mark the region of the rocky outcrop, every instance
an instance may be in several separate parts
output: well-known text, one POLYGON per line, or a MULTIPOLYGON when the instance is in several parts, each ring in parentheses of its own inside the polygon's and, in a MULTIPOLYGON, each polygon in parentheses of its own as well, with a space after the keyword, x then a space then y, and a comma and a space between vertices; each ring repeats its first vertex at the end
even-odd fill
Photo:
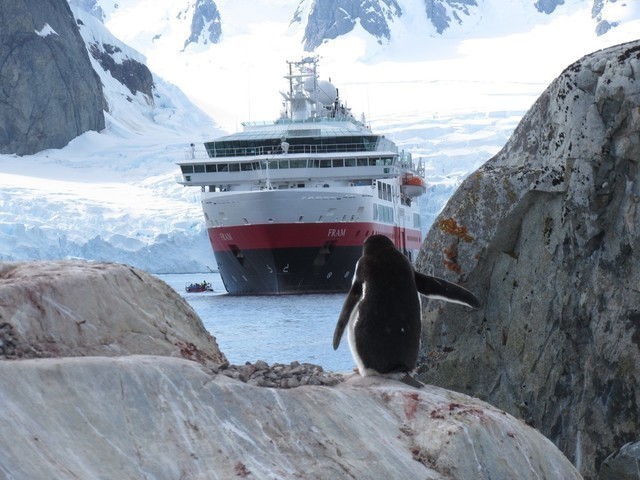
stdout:
POLYGON ((451 27, 452 23, 459 24, 464 23, 464 18, 469 17, 471 8, 477 11, 478 5, 476 0, 424 0, 425 4, 425 11, 428 19, 434 27, 437 33, 441 34, 447 29, 451 27))
POLYGON ((628 444, 624 445, 619 451, 611 455, 604 461, 600 470, 599 480, 636 480, 639 478, 640 458, 640 443, 628 444))
MULTIPOLYGON (((369 33, 380 41, 384 39, 389 40, 390 36, 389 22, 402 15, 402 10, 396 0, 314 0, 308 17, 303 40, 305 51, 312 51, 326 40, 334 39, 353 30, 357 22, 369 33)), ((292 21, 301 21, 300 6, 292 21)))
POLYGON ((130 92, 135 96, 139 91, 146 96, 148 104, 153 104, 153 75, 146 65, 134 59, 127 57, 120 47, 106 43, 95 41, 87 46, 91 55, 105 71, 110 73, 113 78, 128 88, 130 92), (119 57, 119 61, 115 61, 115 57, 119 57))
POLYGON ((431 301, 424 312, 423 356, 420 369, 421 380, 479 397, 525 420, 550 438, 577 465, 586 478, 595 478, 603 460, 627 442, 637 441, 640 430, 640 261, 640 174, 639 170, 640 148, 640 40, 594 53, 570 65, 544 92, 523 119, 504 148, 463 182, 427 234, 416 268, 464 284, 476 293, 484 304, 479 312, 470 313, 431 301))
POLYGON ((184 44, 185 49, 190 43, 196 43, 204 45, 218 43, 222 34, 221 17, 217 6, 213 0, 197 0, 194 9, 191 26, 191 32, 184 44))
POLYGON ((0 360, 0 406, 0 476, 17 480, 97 478, 275 478, 283 479, 382 478, 469 479, 507 478, 530 479, 544 478, 581 479, 580 475, 554 445, 533 428, 482 401, 436 387, 415 389, 391 380, 352 376, 344 382, 324 382, 329 376, 318 378, 319 370, 303 364, 268 366, 265 362, 225 368, 224 357, 191 309, 163 282, 128 266, 79 262, 1 264, 0 271, 0 342, 4 350, 0 360), (279 388, 260 387, 275 374, 285 379, 314 378, 321 381, 296 387, 288 381, 279 388))
POLYGON ((537 0, 533 3, 536 10, 542 13, 550 14, 554 12, 557 7, 561 5, 564 5, 565 1, 563 0, 537 0))
POLYGON ((67 2, 60 0, 16 0, 5 4, 0 11, 0 153, 30 154, 49 148, 61 148, 77 136, 89 130, 101 131, 104 127, 102 85, 90 62, 86 49, 67 2))
POLYGON ((197 314, 165 283, 135 268, 117 264, 76 261, 57 261, 53 262, 32 262, 0 263, 0 358, 15 359, 54 357, 115 356, 139 354, 177 356, 199 361, 214 368, 227 363, 212 336, 207 332, 197 314))
POLYGON ((0 362, 0 383, 13 386, 0 391, 4 414, 0 423, 0 471, 15 479, 61 478, 98 478, 111 471, 110 478, 267 478, 290 479, 383 478, 467 479, 472 478, 560 478, 568 480, 581 478, 569 462, 544 436, 499 410, 467 396, 432 387, 419 391, 392 381, 373 383, 360 380, 334 387, 301 387, 287 390, 255 387, 213 374, 195 362, 163 357, 132 356, 115 358, 95 357, 41 361, 0 362))

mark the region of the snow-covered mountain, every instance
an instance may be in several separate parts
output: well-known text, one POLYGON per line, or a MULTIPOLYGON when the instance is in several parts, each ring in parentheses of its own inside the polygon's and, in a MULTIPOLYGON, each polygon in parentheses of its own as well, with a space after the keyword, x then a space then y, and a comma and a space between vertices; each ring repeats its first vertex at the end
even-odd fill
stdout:
MULTIPOLYGON (((522 26, 520 21, 498 21, 504 19, 528 19, 530 26, 548 21, 547 17, 572 13, 581 8, 590 7, 591 27, 596 35, 604 35, 611 29, 639 16, 637 2, 626 2, 618 0, 579 0, 565 3, 565 0, 517 0, 506 2, 499 0, 300 0, 296 7, 295 1, 284 1, 262 2, 265 6, 261 11, 274 7, 278 10, 287 11, 291 26, 297 26, 302 35, 296 35, 305 51, 313 52, 321 45, 353 32, 358 26, 380 44, 395 40, 397 30, 402 30, 422 19, 425 28, 413 31, 414 40, 419 42, 437 36, 460 38, 486 31, 502 34, 517 33, 522 26)), ((191 44, 205 45, 224 41, 224 35, 233 33, 238 27, 236 20, 223 22, 223 18, 233 18, 236 7, 223 0, 194 0, 181 3, 173 2, 180 13, 169 20, 180 19, 190 24, 188 36, 184 41, 185 48, 191 44)), ((119 9, 128 9, 131 1, 116 2, 112 0, 68 0, 73 4, 91 13, 103 21, 108 21, 112 13, 119 9)), ((239 2, 245 13, 253 7, 244 2, 239 2)))
MULTIPOLYGON (((191 0, 180 2, 173 0, 74 0, 70 1, 93 64, 103 84, 107 106, 105 131, 85 133, 60 150, 48 150, 29 156, 0 155, 0 260, 77 257, 125 262, 153 272, 203 271, 216 266, 205 234, 198 191, 175 184, 178 162, 191 142, 198 144, 223 132, 238 129, 240 121, 276 118, 280 104, 278 91, 284 87, 285 60, 304 55, 302 45, 307 23, 290 22, 296 11, 307 19, 314 5, 293 0, 191 0), (118 76, 127 61, 150 67, 132 81, 118 76)), ((400 146, 423 158, 431 187, 421 202, 427 226, 461 180, 499 150, 532 102, 561 70, 576 58, 604 46, 635 38, 640 22, 628 16, 603 36, 594 33, 590 0, 561 5, 539 25, 534 17, 508 17, 515 12, 504 7, 519 2, 478 2, 492 22, 468 23, 449 29, 439 36, 424 14, 423 0, 396 0, 402 11, 401 21, 391 18, 394 1, 379 9, 391 33, 380 42, 357 21, 351 31, 317 47, 323 76, 330 76, 354 111, 366 113, 374 130, 385 134, 400 146)), ((599 13, 605 17, 610 4, 603 3, 599 13)))

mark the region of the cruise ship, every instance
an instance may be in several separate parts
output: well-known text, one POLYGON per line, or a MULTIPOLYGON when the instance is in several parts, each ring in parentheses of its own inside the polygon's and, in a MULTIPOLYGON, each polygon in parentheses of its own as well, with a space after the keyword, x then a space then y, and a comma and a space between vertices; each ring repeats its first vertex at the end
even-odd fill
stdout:
POLYGON ((426 186, 418 168, 414 167, 410 154, 398 151, 397 146, 383 135, 373 133, 363 119, 357 120, 341 100, 337 89, 330 81, 318 79, 318 57, 307 57, 297 61, 288 61, 287 90, 280 93, 284 96, 283 110, 278 120, 267 122, 245 122, 241 131, 204 143, 204 154, 192 147, 178 164, 181 170, 179 184, 201 188, 201 202, 209 238, 224 286, 230 294, 284 294, 346 292, 350 288, 356 263, 361 255, 363 241, 371 234, 385 234, 411 260, 415 259, 422 242, 420 213, 417 198, 425 192, 426 186))

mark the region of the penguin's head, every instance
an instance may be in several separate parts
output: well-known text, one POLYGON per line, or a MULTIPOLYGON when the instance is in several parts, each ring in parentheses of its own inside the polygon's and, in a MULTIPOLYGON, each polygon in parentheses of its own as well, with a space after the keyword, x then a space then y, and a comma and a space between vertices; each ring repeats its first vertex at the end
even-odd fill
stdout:
POLYGON ((366 255, 385 249, 390 248, 395 248, 395 246, 391 240, 387 237, 383 235, 376 234, 368 237, 365 241, 363 245, 363 254, 366 255))

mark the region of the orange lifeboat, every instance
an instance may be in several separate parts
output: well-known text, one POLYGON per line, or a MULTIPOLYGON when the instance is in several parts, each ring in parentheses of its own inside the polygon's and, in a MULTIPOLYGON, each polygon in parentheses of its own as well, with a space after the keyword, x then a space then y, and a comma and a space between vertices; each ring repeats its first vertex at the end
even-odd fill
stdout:
POLYGON ((403 174, 402 183, 402 189, 405 195, 412 198, 422 195, 426 192, 426 183, 424 179, 418 175, 410 173, 403 174))

